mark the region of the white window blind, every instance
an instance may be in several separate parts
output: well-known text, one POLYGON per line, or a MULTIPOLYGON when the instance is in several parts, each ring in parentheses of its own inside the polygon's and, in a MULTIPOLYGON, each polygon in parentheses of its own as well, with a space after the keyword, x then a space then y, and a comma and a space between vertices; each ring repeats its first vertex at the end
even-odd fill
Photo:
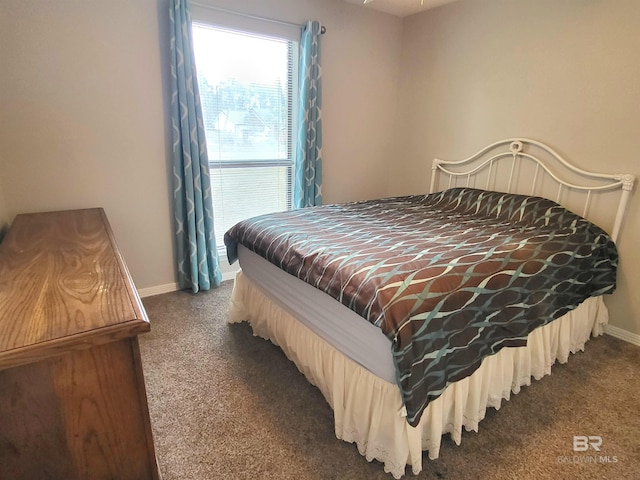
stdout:
POLYGON ((199 87, 202 104, 212 185, 216 239, 219 249, 224 248, 223 237, 225 232, 237 222, 258 215, 291 209, 292 201, 293 162, 295 151, 295 93, 297 89, 297 74, 296 70, 297 44, 291 40, 226 29, 220 27, 193 23, 193 38, 199 87))

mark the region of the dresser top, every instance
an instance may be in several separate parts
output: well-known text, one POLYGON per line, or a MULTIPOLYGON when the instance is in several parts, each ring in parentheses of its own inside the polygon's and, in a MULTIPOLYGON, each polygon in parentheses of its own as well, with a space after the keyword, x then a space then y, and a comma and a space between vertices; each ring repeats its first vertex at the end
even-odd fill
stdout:
POLYGON ((117 247, 104 210, 90 209, 17 215, 0 247, 0 369, 32 362, 73 349, 81 349, 135 335, 150 330, 149 323, 126 266, 117 247))

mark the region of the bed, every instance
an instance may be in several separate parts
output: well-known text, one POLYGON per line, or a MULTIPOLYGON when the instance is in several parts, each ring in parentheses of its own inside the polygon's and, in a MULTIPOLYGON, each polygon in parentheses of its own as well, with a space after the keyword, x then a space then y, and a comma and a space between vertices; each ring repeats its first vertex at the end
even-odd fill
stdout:
POLYGON ((249 321, 255 335, 274 341, 321 392, 334 411, 336 437, 355 444, 363 456, 383 462, 385 471, 400 479, 408 464, 415 475, 421 471, 424 450, 431 459, 437 459, 442 435, 448 433, 458 445, 464 428, 476 432, 488 406, 496 408, 524 385, 549 373, 554 362, 566 362, 570 353, 582 349, 591 335, 600 335, 609 318, 602 296, 614 292, 618 260, 615 242, 623 225, 625 209, 635 180, 631 175, 598 175, 574 167, 548 146, 529 139, 507 139, 490 145, 462 161, 433 160, 430 194, 331 205, 257 217, 234 226, 224 237, 230 262, 241 261, 232 295, 229 322, 249 321))

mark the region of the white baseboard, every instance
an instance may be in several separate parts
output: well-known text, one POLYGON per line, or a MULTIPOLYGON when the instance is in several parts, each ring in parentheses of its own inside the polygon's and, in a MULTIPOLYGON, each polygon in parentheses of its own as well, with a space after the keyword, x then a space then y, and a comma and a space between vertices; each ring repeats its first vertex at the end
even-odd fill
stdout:
MULTIPOLYGON (((174 292, 180 289, 177 283, 171 283, 169 284, 161 285, 145 288, 138 289, 138 295, 142 298, 168 293, 174 292)), ((232 270, 222 272, 222 281, 234 280, 238 269, 237 268, 232 270)))
POLYGON ((229 265, 226 255, 220 257, 220 267, 222 274, 222 281, 226 281, 235 279, 236 273, 240 269, 238 261, 233 265, 229 265))
POLYGON ((640 346, 640 335, 636 334, 614 326, 606 324, 605 327, 605 333, 614 337, 625 341, 635 345, 640 346))
POLYGON ((222 277, 222 281, 234 280, 236 275, 236 270, 232 271, 223 272, 222 277))
POLYGON ((138 293, 141 298, 173 292, 178 290, 179 288, 177 283, 169 283, 171 284, 160 285, 152 287, 138 289, 138 293))

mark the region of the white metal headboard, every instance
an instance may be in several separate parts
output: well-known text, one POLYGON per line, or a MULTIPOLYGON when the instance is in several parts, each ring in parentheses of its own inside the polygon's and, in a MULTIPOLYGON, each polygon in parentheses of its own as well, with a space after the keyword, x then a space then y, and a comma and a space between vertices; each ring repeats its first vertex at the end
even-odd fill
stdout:
POLYGON ((430 193, 434 192, 439 184, 441 172, 449 176, 448 188, 463 186, 531 195, 550 197, 542 192, 549 191, 548 183, 557 184, 556 202, 565 205, 561 200, 566 192, 573 191, 582 193, 584 197, 581 216, 588 218, 592 201, 592 194, 603 192, 620 192, 615 218, 611 232, 612 239, 616 242, 621 226, 628 201, 634 186, 635 178, 632 174, 603 174, 586 171, 572 165, 551 148, 540 142, 524 138, 512 138, 493 143, 466 159, 457 161, 450 161, 438 159, 433 159, 430 193), (522 171, 523 160, 530 164, 526 173, 518 175, 522 171), (522 179, 523 175, 529 185, 528 191, 522 188, 522 179), (465 185, 458 185, 458 179, 466 180, 465 185), (508 181, 503 168, 505 164, 508 169, 508 181), (482 185, 475 184, 485 178, 486 182, 482 185), (564 175, 559 174, 559 170, 564 170, 564 175))

